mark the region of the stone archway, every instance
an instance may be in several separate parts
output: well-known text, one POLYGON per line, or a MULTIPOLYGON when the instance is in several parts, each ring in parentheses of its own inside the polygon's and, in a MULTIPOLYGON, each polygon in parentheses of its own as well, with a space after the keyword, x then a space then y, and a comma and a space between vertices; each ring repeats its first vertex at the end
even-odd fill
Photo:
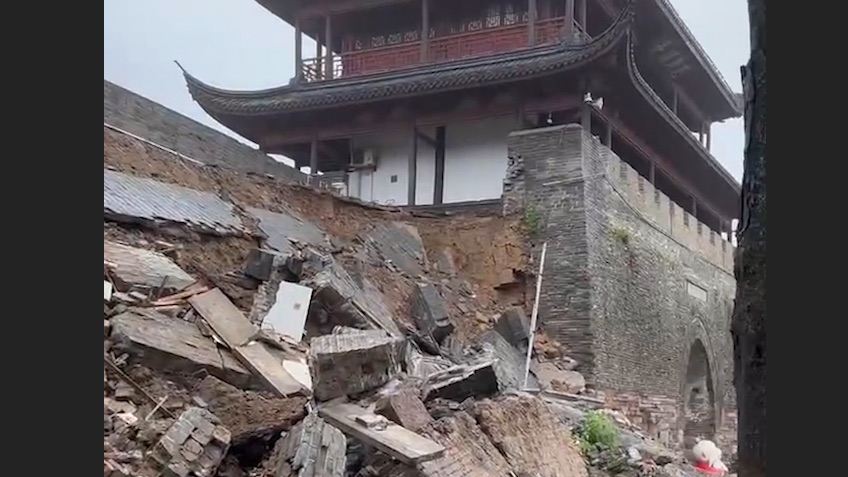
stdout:
POLYGON ((687 448, 692 446, 697 439, 715 439, 717 425, 715 407, 715 393, 710 364, 709 356, 703 342, 697 338, 692 344, 689 351, 686 371, 684 376, 683 413, 684 422, 683 429, 684 444, 687 448))

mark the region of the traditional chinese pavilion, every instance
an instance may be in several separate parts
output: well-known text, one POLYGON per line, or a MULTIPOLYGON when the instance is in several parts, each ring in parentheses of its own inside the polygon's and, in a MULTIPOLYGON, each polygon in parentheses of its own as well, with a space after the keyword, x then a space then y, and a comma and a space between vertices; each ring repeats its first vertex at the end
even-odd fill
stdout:
POLYGON ((212 86, 184 73, 191 95, 212 117, 270 153, 285 155, 301 166, 344 180, 346 193, 367 201, 399 205, 424 205, 499 199, 507 164, 507 136, 511 131, 577 121, 663 192, 715 231, 728 231, 730 220, 738 215, 739 185, 710 153, 710 124, 741 116, 738 96, 733 93, 666 0, 257 0, 271 12, 295 27, 295 76, 288 85, 261 91, 231 91, 212 86), (303 53, 303 34, 317 42, 314 54, 303 53))

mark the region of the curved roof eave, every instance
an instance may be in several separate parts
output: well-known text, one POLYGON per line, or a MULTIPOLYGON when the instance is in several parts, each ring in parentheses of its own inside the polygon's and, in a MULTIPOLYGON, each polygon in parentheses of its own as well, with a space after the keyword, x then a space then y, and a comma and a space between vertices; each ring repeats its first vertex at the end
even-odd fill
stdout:
POLYGON ((588 43, 576 44, 565 42, 548 47, 530 49, 470 60, 462 60, 434 65, 427 65, 394 72, 320 82, 295 84, 258 91, 235 91, 218 88, 200 81, 181 67, 191 97, 211 116, 261 116, 284 112, 309 110, 348 104, 445 91, 473 86, 494 84, 563 71, 587 64, 607 54, 627 36, 632 23, 634 1, 630 0, 617 19, 606 31, 588 43))
POLYGON ((627 47, 627 69, 631 80, 635 87, 660 115, 664 116, 692 146, 707 163, 715 171, 726 181, 737 194, 741 192, 741 185, 690 133, 688 129, 682 122, 656 93, 642 76, 635 63, 635 49, 633 45, 632 37, 628 36, 627 47))

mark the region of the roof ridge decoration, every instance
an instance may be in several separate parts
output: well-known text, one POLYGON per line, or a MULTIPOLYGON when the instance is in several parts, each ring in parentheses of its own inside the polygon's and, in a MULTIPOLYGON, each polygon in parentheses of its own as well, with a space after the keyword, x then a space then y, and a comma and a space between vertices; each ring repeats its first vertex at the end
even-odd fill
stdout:
POLYGON ((623 40, 629 36, 635 13, 635 0, 628 0, 618 17, 604 32, 587 42, 575 43, 572 38, 564 38, 560 43, 551 46, 504 53, 471 60, 463 60, 427 65, 386 73, 319 82, 294 84, 256 91, 235 91, 215 87, 201 81, 189 73, 177 62, 183 74, 190 94, 209 115, 246 116, 269 115, 282 112, 329 107, 340 103, 376 101, 390 97, 407 97, 437 90, 446 91, 476 84, 496 84, 533 76, 555 73, 564 69, 587 63, 611 51, 623 40))
POLYGON ((626 46, 627 50, 626 61, 628 73, 636 88, 654 108, 660 114, 667 117, 671 123, 701 155, 709 165, 731 184, 737 192, 741 190, 741 186, 737 180, 718 162, 716 158, 697 141, 683 122, 668 106, 643 77, 636 63, 636 52, 632 31, 628 36, 626 46))

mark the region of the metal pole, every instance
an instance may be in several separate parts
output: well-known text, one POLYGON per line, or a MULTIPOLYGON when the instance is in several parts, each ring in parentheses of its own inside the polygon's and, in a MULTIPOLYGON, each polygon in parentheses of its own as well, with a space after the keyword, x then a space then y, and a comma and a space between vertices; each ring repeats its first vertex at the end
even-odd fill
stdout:
POLYGON ((532 311, 530 327, 530 334, 525 364, 523 385, 521 389, 526 389, 529 376, 529 371, 531 356, 533 348, 537 323, 539 302, 543 272, 546 257, 547 241, 543 245, 541 254, 539 271, 536 285, 535 298, 532 311))

